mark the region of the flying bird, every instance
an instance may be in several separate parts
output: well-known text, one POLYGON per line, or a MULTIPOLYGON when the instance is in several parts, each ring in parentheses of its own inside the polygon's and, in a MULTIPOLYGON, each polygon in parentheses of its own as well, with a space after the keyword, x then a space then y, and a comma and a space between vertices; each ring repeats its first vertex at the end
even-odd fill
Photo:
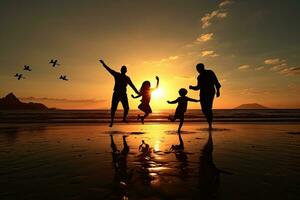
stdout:
POLYGON ((52 68, 53 67, 61 65, 59 64, 57 58, 56 60, 52 59, 51 59, 49 63, 50 64, 52 64, 52 68))
POLYGON ((68 80, 65 74, 64 76, 62 75, 58 78, 65 81, 68 81, 69 79, 68 80))
POLYGON ((31 67, 27 65, 24 65, 24 69, 23 70, 27 71, 31 71, 33 70, 29 68, 31 67))
POLYGON ((21 78, 25 79, 25 77, 21 74, 16 73, 14 77, 17 77, 18 80, 22 79, 21 78))

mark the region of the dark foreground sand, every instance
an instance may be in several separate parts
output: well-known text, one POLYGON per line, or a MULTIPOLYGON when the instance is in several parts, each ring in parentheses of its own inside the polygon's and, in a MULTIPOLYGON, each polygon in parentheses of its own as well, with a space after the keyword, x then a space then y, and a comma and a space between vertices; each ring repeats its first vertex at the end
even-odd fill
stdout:
POLYGON ((180 144, 179 138, 176 132, 177 124, 118 125, 111 129, 103 125, 27 125, 23 127, 18 125, 8 127, 1 125, 0 130, 0 199, 93 199, 219 199, 300 199, 300 134, 300 125, 260 124, 217 124, 215 129, 211 133, 204 128, 204 124, 189 123, 184 125, 182 135, 184 150, 177 146, 171 151, 171 146, 180 144), (143 139, 152 149, 148 152, 141 153, 138 148, 143 139), (122 136, 126 134, 129 150, 128 155, 123 147, 122 136), (118 152, 112 153, 110 135, 112 133, 118 152))

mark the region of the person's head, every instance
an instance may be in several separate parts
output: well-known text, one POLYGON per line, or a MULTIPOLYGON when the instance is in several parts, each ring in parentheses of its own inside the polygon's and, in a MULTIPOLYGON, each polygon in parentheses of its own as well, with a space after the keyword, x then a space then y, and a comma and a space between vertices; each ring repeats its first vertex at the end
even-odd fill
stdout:
POLYGON ((198 63, 196 66, 197 71, 200 73, 204 71, 205 67, 203 63, 198 63))
POLYGON ((179 91, 179 95, 183 97, 187 95, 187 90, 185 88, 181 88, 179 91))
POLYGON ((140 92, 142 92, 146 90, 149 90, 151 86, 151 83, 148 81, 144 81, 142 84, 141 89, 140 87, 140 92))
POLYGON ((126 74, 127 70, 127 68, 124 64, 121 68, 121 72, 122 74, 126 74))

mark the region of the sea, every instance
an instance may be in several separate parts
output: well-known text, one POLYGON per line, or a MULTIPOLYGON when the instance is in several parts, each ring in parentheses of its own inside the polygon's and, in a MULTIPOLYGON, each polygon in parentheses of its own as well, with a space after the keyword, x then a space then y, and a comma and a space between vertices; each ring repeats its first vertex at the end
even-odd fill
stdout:
MULTIPOLYGON (((110 110, 64 110, 55 109, 51 110, 42 111, 38 110, 20 110, 16 111, 0 110, 0 123, 107 123, 110 118, 110 110)), ((252 123, 265 123, 273 122, 280 123, 300 123, 300 109, 249 109, 245 110, 235 109, 214 109, 214 121, 217 122, 252 123)), ((168 122, 168 117, 174 114, 174 110, 160 110, 152 113, 144 122, 154 123, 158 122, 161 123, 168 122)), ((206 122, 201 110, 193 109, 195 110, 188 110, 185 115, 185 122, 206 122)), ((138 110, 130 110, 128 117, 128 122, 132 123, 137 122, 137 118, 138 114, 144 114, 138 110)), ((122 120, 123 110, 118 110, 116 114, 116 122, 120 121, 122 120)))

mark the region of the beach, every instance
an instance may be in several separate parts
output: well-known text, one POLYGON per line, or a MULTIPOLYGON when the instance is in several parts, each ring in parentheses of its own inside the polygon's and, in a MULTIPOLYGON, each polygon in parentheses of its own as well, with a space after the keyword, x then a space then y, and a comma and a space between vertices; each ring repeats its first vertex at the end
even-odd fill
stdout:
POLYGON ((109 128, 106 123, 90 123, 86 124, 70 123, 50 123, 0 124, 0 199, 138 199, 298 199, 299 195, 300 160, 299 155, 300 150, 299 123, 216 123, 212 131, 208 131, 206 123, 188 122, 183 125, 182 139, 185 149, 171 149, 172 145, 179 145, 180 141, 176 130, 179 123, 158 123, 150 122, 143 125, 138 123, 128 124, 116 124, 113 128, 109 128), (149 145, 150 149, 147 153, 138 151, 143 139, 149 145), (127 136, 125 139, 129 148, 128 152, 124 154, 123 136, 127 136), (112 135, 117 151, 113 152, 110 135, 112 135))

